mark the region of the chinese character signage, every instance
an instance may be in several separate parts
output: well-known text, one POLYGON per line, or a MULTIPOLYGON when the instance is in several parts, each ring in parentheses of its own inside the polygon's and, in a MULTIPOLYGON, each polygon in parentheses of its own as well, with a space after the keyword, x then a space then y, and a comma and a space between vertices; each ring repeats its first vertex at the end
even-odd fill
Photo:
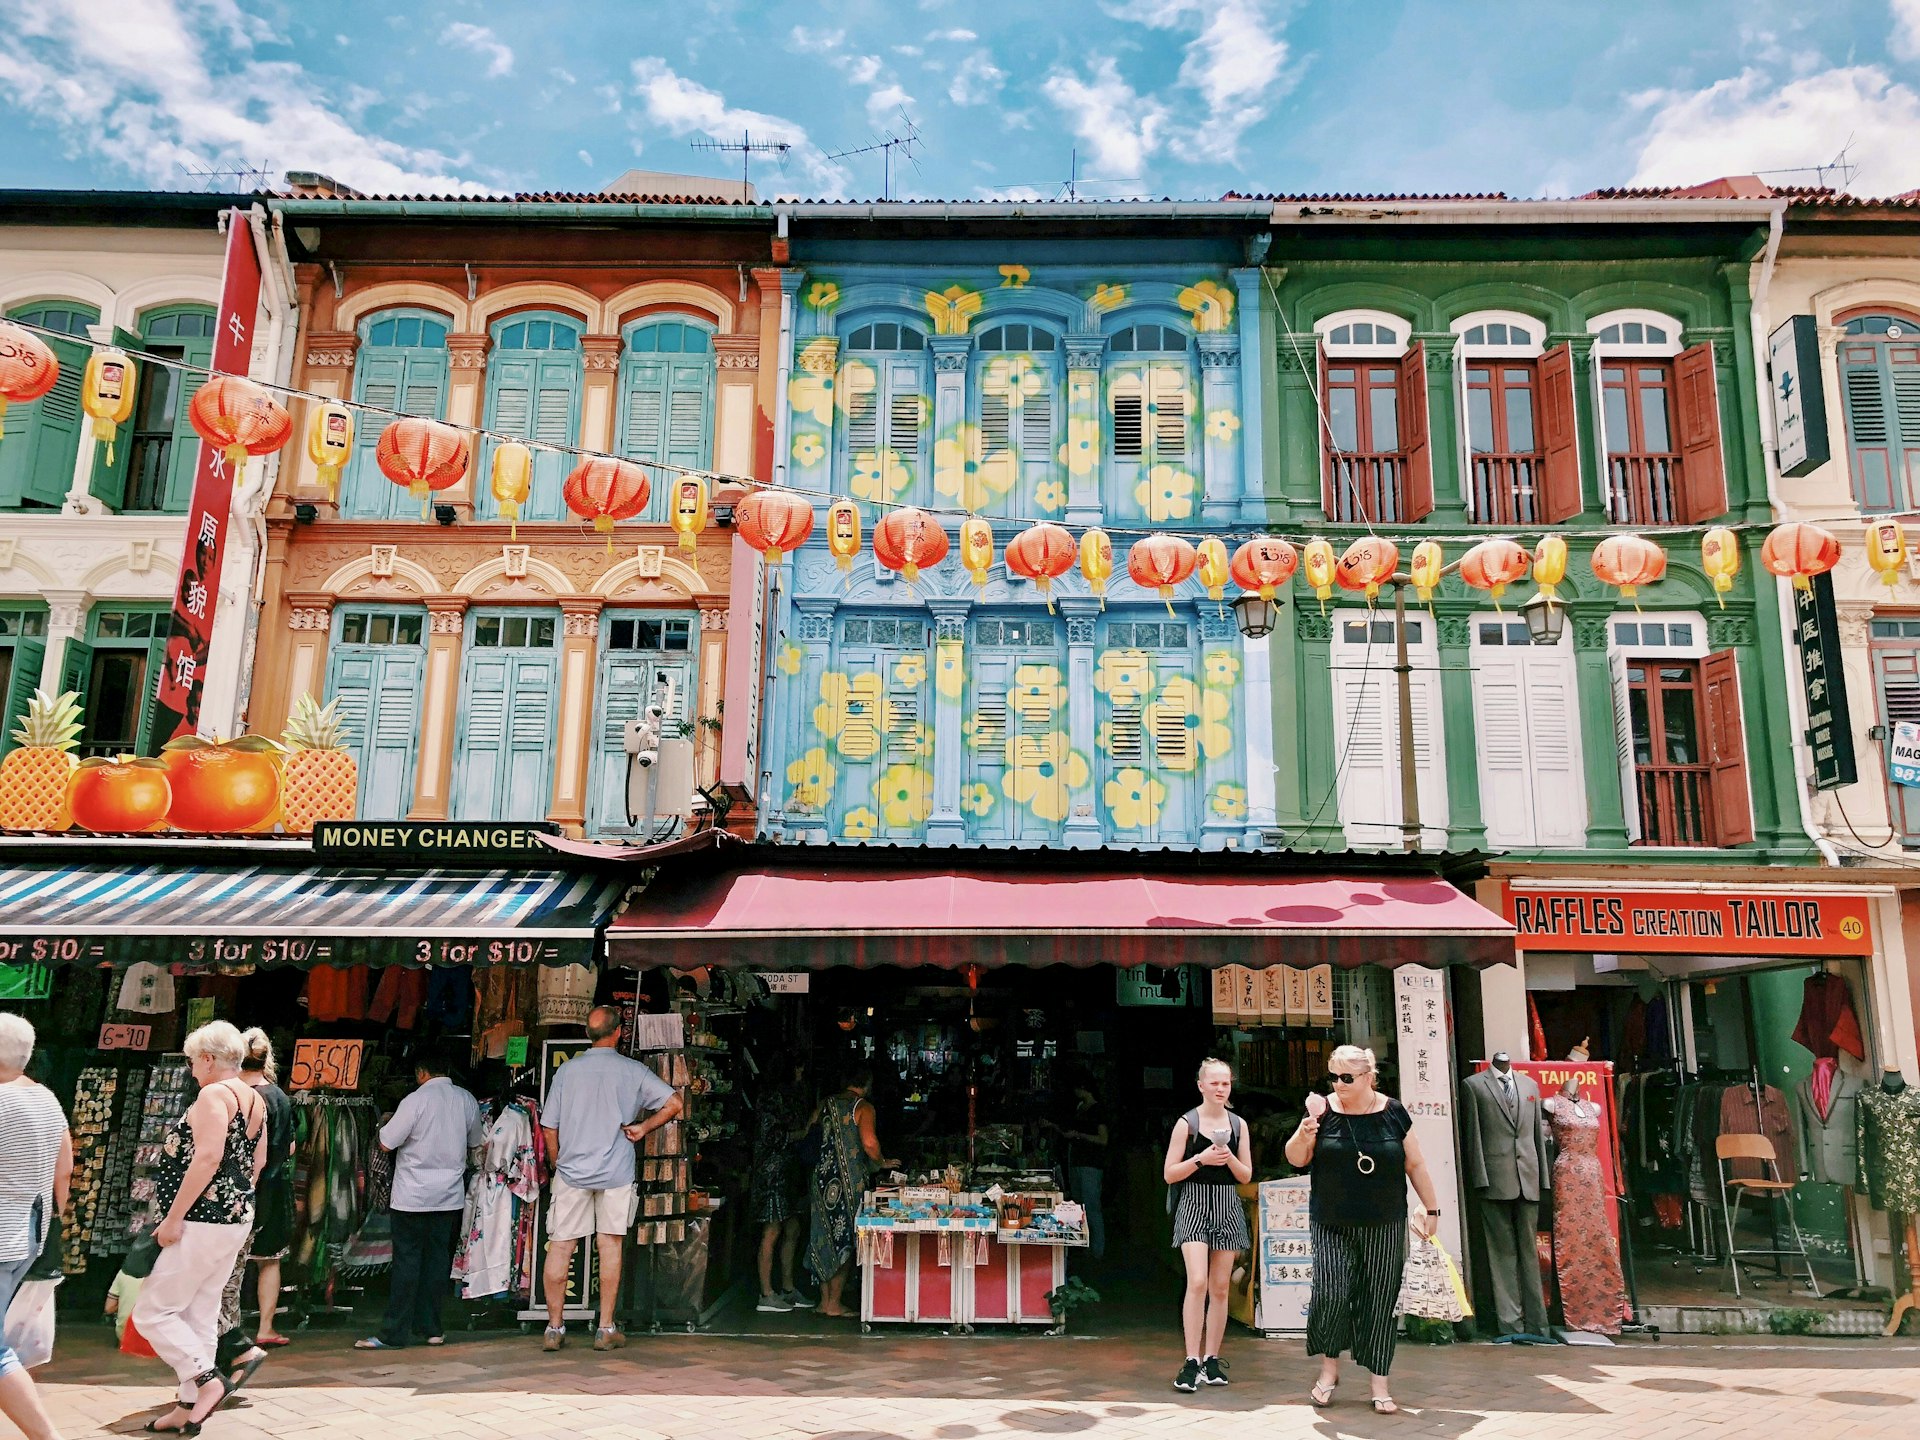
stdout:
POLYGON ((1793 589, 1796 630, 1808 719, 1807 741, 1811 754, 1815 789, 1830 790, 1855 783, 1857 775, 1831 572, 1813 577, 1810 590, 1793 589))
POLYGON ((1540 886, 1516 887, 1508 883, 1504 907, 1516 926, 1516 947, 1523 952, 1726 955, 1764 957, 1832 957, 1873 954, 1868 898, 1860 895, 1798 894, 1695 890, 1649 891, 1540 886))
POLYGON ((1831 456, 1816 321, 1813 315, 1796 315, 1774 330, 1769 338, 1769 366, 1776 445, 1780 472, 1789 478, 1804 475, 1826 463, 1831 456))
MULTIPOLYGON (((1396 1094, 1411 1114, 1436 1194, 1450 1197, 1457 1192, 1457 1168, 1452 1102, 1453 1088, 1451 1022, 1445 970, 1405 964, 1394 971, 1396 1048, 1399 1075, 1396 1094)), ((1441 1239, 1451 1253, 1460 1254, 1459 1220, 1454 1206, 1442 1204, 1441 1239)))
POLYGON ((1310 1180, 1302 1176, 1287 1179, 1264 1181, 1259 1184, 1257 1250, 1259 1268, 1255 1327, 1266 1333, 1304 1333, 1312 1276, 1312 1250, 1309 1226, 1310 1180))

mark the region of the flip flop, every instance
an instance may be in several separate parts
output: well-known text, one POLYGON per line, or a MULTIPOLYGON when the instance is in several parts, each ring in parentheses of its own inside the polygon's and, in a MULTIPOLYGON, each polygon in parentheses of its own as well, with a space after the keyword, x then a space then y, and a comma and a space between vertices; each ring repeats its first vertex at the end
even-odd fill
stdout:
POLYGON ((1375 1396, 1370 1398, 1370 1403, 1376 1414, 1385 1416, 1399 1413, 1399 1408, 1396 1402, 1390 1397, 1375 1396))
POLYGON ((267 1349, 279 1348, 292 1344, 291 1337, 277 1335, 269 1338, 262 1338, 256 1337, 253 1342, 256 1347, 267 1349))
POLYGON ((360 1350, 394 1350, 402 1347, 392 1345, 377 1337, 367 1337, 353 1342, 353 1348, 360 1350))
POLYGON ((1310 1401, 1315 1408, 1323 1408, 1331 1403, 1338 1384, 1324 1386, 1317 1384, 1310 1389, 1310 1401))

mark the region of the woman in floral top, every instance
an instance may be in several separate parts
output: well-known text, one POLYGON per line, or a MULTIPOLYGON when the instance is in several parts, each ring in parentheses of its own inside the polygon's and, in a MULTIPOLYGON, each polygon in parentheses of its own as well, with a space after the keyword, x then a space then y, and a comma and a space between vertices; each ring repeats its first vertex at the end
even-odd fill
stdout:
POLYGON ((167 1135, 156 1177, 154 1207, 161 1219, 153 1235, 163 1249, 134 1306, 133 1323, 180 1379, 176 1406, 144 1427, 154 1433, 198 1435, 203 1421, 239 1386, 216 1367, 216 1335, 223 1288, 253 1224, 255 1186, 266 1161, 266 1104, 238 1075, 247 1048, 237 1028, 217 1020, 193 1032, 182 1046, 201 1092, 167 1135))

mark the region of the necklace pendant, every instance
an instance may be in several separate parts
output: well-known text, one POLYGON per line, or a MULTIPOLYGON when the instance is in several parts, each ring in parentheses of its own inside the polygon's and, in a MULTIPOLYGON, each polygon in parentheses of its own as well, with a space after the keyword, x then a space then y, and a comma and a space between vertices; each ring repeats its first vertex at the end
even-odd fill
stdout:
POLYGON ((1373 1173, 1376 1167, 1376 1163, 1371 1155, 1363 1151, 1358 1154, 1356 1161, 1356 1170, 1363 1175, 1369 1175, 1373 1173))

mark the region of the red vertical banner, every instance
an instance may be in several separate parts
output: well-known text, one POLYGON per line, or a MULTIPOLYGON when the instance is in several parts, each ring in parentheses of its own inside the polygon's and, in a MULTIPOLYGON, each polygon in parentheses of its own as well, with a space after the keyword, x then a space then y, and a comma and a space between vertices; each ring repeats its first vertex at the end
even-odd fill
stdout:
MULTIPOLYGON (((223 452, 201 440, 166 651, 166 660, 158 681, 159 731, 177 739, 197 730, 217 606, 222 563, 234 492, 239 480, 223 452)), ((213 374, 248 375, 262 276, 246 210, 227 210, 227 241, 220 308, 211 361, 213 374)))

